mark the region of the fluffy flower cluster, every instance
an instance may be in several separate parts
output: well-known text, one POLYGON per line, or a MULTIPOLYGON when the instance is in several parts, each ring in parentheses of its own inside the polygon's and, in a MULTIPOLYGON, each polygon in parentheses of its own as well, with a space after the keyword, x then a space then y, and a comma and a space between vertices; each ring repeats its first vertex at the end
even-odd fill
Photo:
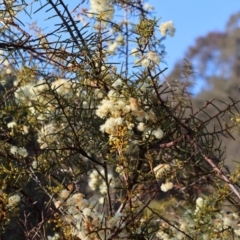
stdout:
POLYGON ((144 7, 147 11, 154 10, 154 7, 148 3, 145 3, 144 7))
POLYGON ((37 140, 40 145, 40 148, 43 149, 47 148, 49 146, 57 141, 56 137, 57 136, 53 134, 55 134, 60 130, 63 128, 56 128, 53 123, 50 123, 43 126, 38 133, 38 138, 37 140))
POLYGON ((18 154, 19 156, 26 157, 28 156, 28 154, 27 150, 23 147, 17 148, 19 147, 13 146, 12 146, 10 150, 11 154, 15 155, 18 154))
POLYGON ((101 125, 100 130, 103 132, 111 133, 114 132, 116 126, 119 126, 123 124, 123 119, 121 117, 115 118, 111 117, 107 119, 104 125, 101 125))
POLYGON ((107 117, 110 113, 116 117, 120 117, 122 115, 130 112, 131 108, 131 107, 126 101, 125 97, 114 90, 110 90, 108 94, 108 98, 102 100, 100 106, 99 104, 97 111, 96 109, 96 113, 100 118, 104 118, 107 117))
MULTIPOLYGON (((11 74, 12 72, 12 67, 9 61, 4 57, 3 58, 4 54, 4 51, 0 50, 0 61, 3 66, 3 71, 4 69, 5 74, 11 74)), ((1 84, 5 85, 2 80, 1 83, 1 84)), ((4 18, 6 18, 5 15, 4 18)), ((7 83, 6 81, 5 83, 7 83)))
MULTIPOLYGON (((139 104, 137 99, 132 97, 126 97, 121 93, 116 90, 110 90, 108 93, 107 98, 103 99, 98 106, 96 111, 96 115, 101 118, 106 118, 105 124, 101 125, 100 130, 107 133, 111 136, 117 136, 118 128, 123 126, 127 127, 130 131, 135 125, 134 123, 129 121, 129 119, 135 119, 137 122, 137 126, 138 130, 144 132, 143 136, 144 135, 147 139, 153 136, 158 139, 161 139, 163 136, 163 132, 160 128, 154 129, 150 128, 146 128, 146 127, 143 121, 154 123, 156 119, 154 112, 150 110, 144 110, 140 109, 139 104), (127 114, 131 118, 126 119, 127 114)), ((120 86, 124 83, 119 79, 112 84, 116 86, 120 86)), ((139 90, 147 91, 147 85, 142 85, 139 90)))
POLYGON ((8 202, 7 207, 12 207, 17 206, 21 199, 19 195, 17 194, 14 195, 8 198, 8 202))
POLYGON ((108 44, 107 52, 111 54, 115 53, 116 49, 121 45, 124 43, 124 37, 122 35, 118 35, 115 40, 116 41, 109 41, 108 44))
POLYGON ((203 198, 199 197, 200 198, 197 198, 196 202, 196 206, 195 213, 199 212, 204 205, 204 201, 203 198))
POLYGON ((13 129, 16 125, 17 127, 17 123, 14 121, 12 121, 8 123, 7 126, 8 128, 13 129))
POLYGON ((62 219, 72 230, 70 235, 75 236, 81 239, 91 240, 98 239, 110 239, 111 235, 116 229, 116 228, 120 229, 119 234, 115 239, 120 239, 127 236, 127 235, 124 229, 125 227, 121 213, 116 213, 112 217, 106 216, 102 213, 95 210, 96 205, 96 201, 91 201, 84 198, 83 194, 78 193, 71 195, 71 192, 67 190, 62 190, 59 200, 55 200, 55 207, 63 211, 63 209, 65 213, 62 217, 62 219))
POLYGON ((167 173, 170 171, 171 167, 169 164, 160 164, 154 168, 153 171, 157 179, 161 178, 167 173))
POLYGON ((111 0, 90 0, 91 9, 90 10, 88 16, 90 17, 94 17, 94 15, 96 15, 100 17, 101 19, 109 21, 113 18, 114 10, 114 8, 112 4, 111 5, 111 0))
MULTIPOLYGON (((14 94, 15 94, 16 99, 20 101, 25 101, 28 99, 32 101, 46 101, 45 98, 44 92, 49 89, 49 86, 60 95, 65 96, 65 97, 73 94, 71 90, 71 83, 66 79, 59 78, 54 81, 48 86, 45 81, 41 80, 36 84, 32 83, 28 83, 24 85, 24 84, 18 87, 14 94)), ((21 83, 18 80, 14 82, 14 85, 17 86, 21 83)))
MULTIPOLYGON (((161 60, 160 56, 156 52, 150 51, 145 55, 140 58, 141 59, 136 59, 135 61, 135 65, 140 65, 144 68, 148 68, 148 67, 157 65, 159 64, 161 60)), ((131 54, 136 57, 140 56, 139 55, 138 50, 134 48, 134 49, 131 50, 131 54)))
MULTIPOLYGON (((48 82, 44 80, 40 80, 35 83, 26 83, 16 80, 14 84, 17 86, 17 90, 15 92, 15 98, 17 102, 30 110, 28 115, 29 119, 38 121, 44 124, 42 127, 38 129, 38 142, 42 149, 49 147, 52 143, 58 143, 58 139, 60 139, 55 136, 65 127, 64 123, 60 124, 49 123, 49 119, 52 119, 56 117, 56 115, 60 116, 63 115, 63 112, 59 106, 64 101, 78 101, 79 105, 81 104, 81 109, 87 109, 95 107, 93 104, 94 101, 88 101, 86 91, 83 91, 83 87, 85 83, 77 85, 75 82, 68 81, 67 79, 59 78, 52 82, 48 82), (81 93, 81 99, 78 98, 80 91, 81 93), (55 97, 53 99, 53 91, 55 97)), ((97 99, 97 98, 101 97, 101 91, 97 88, 93 97, 97 99)), ((8 125, 9 128, 13 128, 16 125, 15 122, 10 122, 8 125)), ((29 132, 24 125, 23 127, 22 134, 29 132)), ((64 111, 69 113, 69 108, 65 108, 64 111)))
POLYGON ((147 58, 152 61, 156 64, 159 64, 161 60, 160 56, 155 52, 151 51, 150 50, 147 54, 147 58))
POLYGON ((60 96, 58 97, 64 98, 70 100, 74 96, 75 92, 73 92, 74 84, 72 84, 66 79, 62 79, 60 78, 48 84, 44 80, 40 80, 36 83, 27 83, 25 84, 17 80, 13 84, 18 88, 14 93, 16 101, 22 104, 27 105, 31 113, 39 120, 48 120, 52 112, 55 111, 55 102, 51 100, 53 95, 49 94, 49 90, 54 91, 60 96), (40 107, 44 108, 44 111, 37 111, 42 108, 40 107), (45 112, 43 114, 39 112, 45 112))
MULTIPOLYGON (((107 192, 107 187, 106 180, 105 180, 101 177, 104 176, 104 171, 102 170, 100 171, 100 175, 97 170, 93 170, 89 176, 89 179, 88 184, 91 190, 94 191, 97 189, 98 189, 100 194, 103 195, 105 195, 107 192)), ((108 183, 111 188, 113 188, 115 185, 115 181, 112 174, 109 173, 107 177, 108 183)), ((103 203, 104 199, 102 196, 99 200, 100 203, 103 203)))
POLYGON ((135 56, 133 57, 138 57, 139 55, 139 50, 137 48, 133 48, 131 51, 131 55, 135 56))
POLYGON ((49 236, 48 235, 47 240, 57 240, 61 239, 60 235, 57 233, 56 232, 53 236, 49 236))
POLYGON ((172 189, 173 187, 173 183, 171 182, 167 182, 162 184, 161 185, 161 190, 164 192, 166 192, 172 189))
POLYGON ((161 139, 163 136, 163 131, 159 128, 155 130, 153 130, 149 128, 148 128, 146 132, 145 130, 145 138, 149 139, 152 135, 153 136, 158 139, 161 139))
POLYGON ((176 30, 172 21, 168 21, 163 23, 162 23, 159 28, 160 32, 162 36, 166 36, 168 33, 172 38, 174 35, 176 30))

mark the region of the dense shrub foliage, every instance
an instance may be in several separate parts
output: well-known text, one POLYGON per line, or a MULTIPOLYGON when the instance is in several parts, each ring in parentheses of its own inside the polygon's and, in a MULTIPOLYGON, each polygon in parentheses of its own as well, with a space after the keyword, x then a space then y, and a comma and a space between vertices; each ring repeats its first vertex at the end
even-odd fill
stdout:
POLYGON ((231 174, 224 165, 224 152, 218 137, 222 135, 231 139, 231 131, 238 130, 239 120, 237 106, 239 102, 230 98, 228 103, 222 103, 221 110, 216 106, 214 101, 208 102, 199 109, 193 110, 191 96, 187 93, 188 81, 188 72, 182 72, 186 79, 168 79, 163 76, 166 69, 164 40, 175 35, 174 23, 154 15, 154 8, 149 4, 141 1, 107 0, 91 0, 72 7, 62 0, 37 2, 30 2, 6 0, 1 5, 0 47, 1 51, 0 94, 0 186, 0 215, 1 239, 78 239, 83 240, 104 239, 237 239, 240 235, 238 205, 240 198, 238 182, 240 172, 238 168, 231 174), (46 17, 46 22, 54 20, 56 24, 44 30, 34 22, 29 24, 31 18, 38 15, 46 17), (215 107, 216 112, 203 120, 199 117, 209 107, 215 107), (212 131, 207 127, 212 124, 218 124, 217 128, 212 131), (28 24, 22 19, 29 18, 28 24))

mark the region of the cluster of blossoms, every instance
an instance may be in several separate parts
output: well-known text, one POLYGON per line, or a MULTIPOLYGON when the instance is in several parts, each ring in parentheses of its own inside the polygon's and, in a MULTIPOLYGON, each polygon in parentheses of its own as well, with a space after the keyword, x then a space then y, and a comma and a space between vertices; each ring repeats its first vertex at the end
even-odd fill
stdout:
POLYGON ((90 10, 88 14, 88 17, 94 17, 96 14, 96 17, 102 20, 105 20, 110 21, 113 17, 114 12, 114 8, 111 0, 90 0, 91 9, 90 10))
POLYGON ((161 58, 159 54, 157 52, 151 51, 147 52, 145 55, 141 56, 140 55, 138 51, 138 49, 134 48, 131 51, 131 55, 135 56, 136 57, 140 57, 136 59, 135 62, 136 65, 140 65, 144 68, 148 68, 148 67, 157 65, 161 62, 161 58))
POLYGON ((174 36, 176 30, 172 21, 168 21, 163 23, 162 23, 159 28, 160 32, 162 36, 166 36, 168 33, 170 36, 174 36))
POLYGON ((160 164, 153 169, 153 170, 157 179, 162 178, 166 173, 170 172, 171 168, 172 167, 168 164, 160 164))
POLYGON ((57 233, 55 233, 54 236, 49 236, 48 235, 47 240, 57 240, 61 239, 60 235, 57 233))
MULTIPOLYGON (((61 96, 64 96, 65 98, 69 98, 74 95, 73 94, 72 90, 74 85, 73 85, 66 79, 60 78, 53 81, 50 83, 48 83, 44 80, 40 80, 36 83, 31 83, 33 82, 27 83, 22 83, 17 79, 14 83, 14 85, 18 87, 16 91, 14 92, 16 100, 18 100, 18 102, 26 102, 26 100, 36 101, 41 102, 47 103, 45 97, 47 97, 43 94, 50 88, 55 91, 61 96)), ((31 102, 29 103, 27 104, 31 104, 31 102)))
MULTIPOLYGON (((155 175, 156 179, 161 179, 165 177, 170 171, 171 170, 171 166, 168 164, 160 164, 154 168, 153 171, 155 175)), ((173 183, 167 181, 166 183, 162 183, 161 186, 161 190, 164 192, 166 192, 172 189, 173 187, 173 183)))
POLYGON ((56 128, 53 123, 48 123, 50 124, 45 124, 38 133, 38 140, 37 140, 39 144, 41 149, 43 149, 47 147, 56 141, 56 139, 53 134, 57 129, 56 128))
POLYGON ((12 68, 10 62, 6 59, 1 56, 5 53, 1 50, 0 51, 0 61, 3 61, 0 63, 4 66, 3 67, 5 74, 11 74, 12 72, 12 68))
POLYGON ((145 3, 144 8, 146 8, 144 9, 148 11, 156 9, 154 7, 148 3, 145 3))
MULTIPOLYGON (((134 47, 131 51, 131 55, 138 58, 135 61, 135 65, 139 66, 139 65, 143 67, 144 68, 153 67, 157 65, 161 62, 161 58, 160 56, 157 52, 151 51, 148 52, 143 54, 144 53, 140 53, 139 49, 135 48, 134 47)), ((163 23, 162 23, 159 28, 159 30, 162 36, 166 36, 168 34, 173 37, 176 30, 172 21, 168 21, 163 23)), ((150 8, 148 5, 145 7, 150 8)))
MULTIPOLYGON (((96 110, 96 115, 101 118, 106 118, 105 124, 101 125, 100 130, 107 133, 112 137, 117 136, 119 128, 124 127, 130 130, 135 126, 144 133, 144 137, 147 138, 153 136, 158 139, 161 139, 163 136, 163 132, 160 128, 154 129, 149 127, 145 127, 144 121, 154 123, 156 119, 154 112, 150 110, 144 110, 139 107, 138 99, 131 97, 127 97, 117 89, 113 89, 108 92, 107 97, 101 101, 96 110), (137 121, 134 125, 134 118, 137 121)), ((114 83, 116 86, 116 82, 118 86, 124 88, 122 80, 119 79, 114 83)))
POLYGON ((2 190, 2 189, 6 189, 6 186, 2 184, 2 188, 0 191, 1 207, 1 223, 8 224, 9 224, 9 221, 12 216, 12 215, 16 215, 19 209, 20 202, 21 200, 21 196, 17 193, 13 194, 8 194, 2 190))
POLYGON ((123 45, 124 41, 124 39, 123 34, 122 36, 121 34, 117 36, 115 40, 116 41, 109 41, 108 44, 107 52, 110 54, 114 54, 116 50, 119 46, 123 45))
POLYGON ((165 182, 167 183, 162 183, 161 186, 161 190, 164 192, 166 192, 172 189, 173 187, 173 183, 171 182, 165 182))
POLYGON ((11 154, 16 155, 17 154, 22 157, 27 157, 28 155, 28 154, 27 150, 23 147, 17 148, 19 147, 14 146, 13 145, 10 149, 11 154))
POLYGON ((21 11, 21 8, 15 4, 16 0, 5 0, 1 2, 2 5, 3 3, 7 10, 2 9, 0 13, 0 28, 2 32, 9 29, 10 25, 10 24, 8 23, 13 21, 12 19, 16 18, 17 14, 21 11))
POLYGON ((59 125, 61 126, 56 126, 52 123, 48 123, 43 126, 42 127, 38 133, 38 138, 37 140, 39 144, 41 149, 44 149, 50 146, 55 143, 57 143, 57 140, 55 134, 62 130, 64 128, 64 124, 59 125))
POLYGON ((55 200, 54 204, 59 210, 63 212, 62 219, 63 225, 67 225, 72 228, 71 236, 75 236, 80 239, 91 240, 98 239, 102 240, 106 239, 110 239, 114 229, 119 229, 119 234, 115 239, 120 239, 124 238, 128 236, 125 230, 125 225, 123 219, 123 215, 117 212, 112 216, 107 216, 101 213, 96 210, 97 206, 96 201, 92 201, 85 199, 82 193, 78 193, 71 195, 71 192, 67 190, 62 190, 60 194, 59 200, 55 200))
MULTIPOLYGON (((112 174, 108 173, 107 178, 108 179, 103 179, 104 174, 104 170, 101 170, 100 173, 100 175, 97 170, 93 170, 89 176, 89 179, 88 184, 91 190, 94 191, 98 189, 99 190, 98 192, 102 195, 106 195, 107 191, 107 186, 106 181, 108 181, 108 183, 109 187, 114 188, 115 184, 115 179, 112 174)), ((98 202, 102 204, 104 201, 104 197, 100 197, 98 202)))
POLYGON ((13 195, 8 198, 8 202, 7 207, 11 208, 17 206, 21 199, 19 195, 18 194, 14 194, 16 195, 13 195))
POLYGON ((52 112, 55 111, 55 102, 50 100, 52 97, 50 92, 54 92, 59 95, 59 97, 70 100, 73 97, 78 95, 79 93, 73 92, 74 84, 65 79, 60 78, 48 83, 44 80, 40 80, 36 83, 28 82, 30 83, 25 83, 18 79, 13 83, 18 89, 14 92, 14 96, 17 102, 26 105, 34 117, 35 116, 38 120, 48 120, 51 116, 52 112))
POLYGON ((240 226, 238 223, 240 219, 238 214, 226 212, 224 209, 219 212, 209 212, 208 209, 209 203, 205 200, 199 196, 196 201, 196 206, 195 210, 187 209, 181 217, 181 221, 179 223, 175 222, 175 228, 164 223, 160 226, 160 229, 155 236, 162 240, 173 240, 177 239, 181 240, 186 239, 187 235, 194 236, 199 236, 201 239, 206 240, 210 239, 214 240, 221 239, 234 239, 240 237, 240 226))
MULTIPOLYGON (((39 127, 38 132, 38 142, 41 148, 43 149, 57 141, 55 134, 60 131, 64 128, 64 124, 58 125, 57 126, 53 123, 47 123, 54 113, 61 114, 61 110, 56 110, 59 102, 53 99, 51 94, 54 93, 58 97, 59 101, 66 100, 70 101, 72 99, 78 97, 79 92, 76 89, 76 84, 71 82, 66 79, 59 78, 52 82, 48 82, 44 80, 40 80, 36 83, 28 82, 30 83, 25 83, 18 79, 13 84, 18 88, 14 93, 15 98, 18 103, 23 105, 28 108, 29 112, 28 116, 29 120, 33 121, 33 119, 42 123, 42 127, 39 127)), ((13 121, 8 123, 8 127, 12 128, 18 124, 13 121)), ((24 125, 22 131, 24 134, 28 133, 28 129, 24 125)), ((86 108, 87 103, 83 104, 86 108)))

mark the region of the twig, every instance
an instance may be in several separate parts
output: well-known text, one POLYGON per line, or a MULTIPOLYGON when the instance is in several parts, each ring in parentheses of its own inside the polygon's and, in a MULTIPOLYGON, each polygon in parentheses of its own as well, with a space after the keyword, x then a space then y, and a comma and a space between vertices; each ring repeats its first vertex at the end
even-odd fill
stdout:
POLYGON ((187 138, 191 141, 192 141, 194 146, 200 153, 208 164, 212 167, 214 171, 218 173, 223 181, 227 183, 234 193, 238 198, 240 201, 240 196, 239 192, 232 182, 230 181, 226 175, 225 175, 223 171, 221 171, 213 161, 212 159, 205 155, 202 148, 188 135, 187 134, 187 138))

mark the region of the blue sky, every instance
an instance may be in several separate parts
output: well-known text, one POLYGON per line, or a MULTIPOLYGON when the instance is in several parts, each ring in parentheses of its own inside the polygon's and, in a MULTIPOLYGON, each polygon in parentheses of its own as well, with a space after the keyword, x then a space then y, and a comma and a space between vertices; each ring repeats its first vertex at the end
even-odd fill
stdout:
MULTIPOLYGON (((195 40, 197 37, 206 35, 209 31, 223 31, 228 20, 231 15, 239 11, 240 11, 240 2, 236 0, 181 0, 149 0, 148 3, 155 7, 154 14, 157 18, 161 18, 160 22, 163 22, 171 20, 173 21, 177 30, 175 36, 172 38, 168 36, 164 43, 168 54, 166 60, 169 66, 169 71, 171 70, 177 60, 183 58, 188 46, 193 45, 195 40)), ((37 20, 38 25, 45 27, 47 31, 54 26, 50 26, 50 21, 44 22, 44 15, 52 16, 48 13, 45 15, 44 12, 45 9, 39 13, 37 20)), ((69 4, 71 10, 82 1, 80 0, 64 0, 64 2, 69 4)))
POLYGON ((236 0, 181 0, 164 0, 166 1, 158 0, 149 0, 149 3, 155 7, 155 15, 161 17, 161 21, 165 21, 172 20, 174 23, 177 30, 175 36, 172 38, 168 36, 164 43, 166 47, 167 54, 166 60, 168 64, 169 69, 166 71, 170 72, 176 61, 183 58, 186 51, 189 46, 194 44, 196 37, 207 35, 206 34, 211 31, 224 31, 227 22, 230 16, 236 12, 240 11, 240 2, 236 0))

